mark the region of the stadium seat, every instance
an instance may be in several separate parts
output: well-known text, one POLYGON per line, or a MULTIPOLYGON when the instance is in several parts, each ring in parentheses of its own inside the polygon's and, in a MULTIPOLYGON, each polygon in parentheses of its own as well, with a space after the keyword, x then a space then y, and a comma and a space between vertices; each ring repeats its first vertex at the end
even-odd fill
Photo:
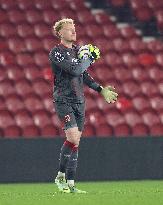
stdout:
POLYGON ((35 125, 39 126, 37 127, 42 127, 44 125, 45 126, 49 124, 51 124, 51 118, 49 117, 51 117, 49 113, 43 109, 41 110, 39 110, 34 113, 33 114, 33 118, 35 125))
POLYGON ((14 138, 19 138, 23 135, 22 134, 21 128, 15 125, 11 125, 13 126, 9 126, 3 130, 5 138, 16 139, 14 138))
POLYGON ((133 110, 131 110, 127 111, 124 115, 125 121, 128 122, 126 123, 132 127, 136 125, 137 124, 141 124, 143 121, 141 116, 138 112, 133 110))
POLYGON ((42 126, 40 130, 41 134, 41 137, 44 138, 53 138, 59 136, 59 133, 58 128, 51 124, 50 124, 48 125, 47 125, 43 127, 42 126))
POLYGON ((142 88, 140 88, 142 93, 145 95, 150 97, 150 96, 158 94, 158 89, 154 81, 151 81, 150 80, 142 82, 140 87, 142 88))
POLYGON ((8 15, 6 15, 6 11, 1 9, 0 12, 0 17, 1 15, 0 22, 1 23, 8 22, 9 20, 8 15))
POLYGON ((35 3, 35 7, 40 10, 42 11, 43 10, 52 8, 51 7, 51 3, 48 1, 44 1, 36 0, 34 1, 35 3))
POLYGON ((18 25, 17 26, 17 31, 19 36, 23 38, 30 37, 34 37, 34 28, 32 27, 31 26, 28 22, 24 22, 18 25))
POLYGON ((120 124, 115 127, 114 128, 114 135, 117 137, 126 137, 131 135, 131 131, 129 126, 125 123, 121 124, 120 124))
POLYGON ((18 66, 16 66, 12 65, 14 66, 9 66, 5 69, 7 69, 8 80, 9 79, 13 81, 16 82, 20 80, 25 78, 25 76, 22 68, 18 66))
POLYGON ((158 137, 162 136, 163 132, 163 124, 159 123, 158 124, 154 124, 151 128, 150 126, 150 135, 155 137, 159 136, 158 137))
POLYGON ((9 20, 10 22, 16 24, 16 25, 22 23, 20 22, 25 22, 26 21, 24 12, 20 11, 22 10, 16 9, 13 9, 9 10, 7 14, 8 14, 9 20))
POLYGON ((3 129, 9 126, 11 126, 15 125, 15 121, 13 115, 7 110, 0 110, 0 117, 1 115, 0 120, 0 128, 4 128, 3 129))
POLYGON ((101 137, 113 137, 113 131, 112 127, 105 123, 106 124, 101 124, 100 126, 96 126, 96 129, 95 127, 96 130, 95 129, 96 134, 96 136, 101 137))
POLYGON ((16 91, 15 90, 13 81, 12 81, 8 79, 1 81, 0 82, 0 95, 4 97, 8 97, 7 96, 15 93, 16 91))
POLYGON ((144 124, 148 125, 150 127, 154 125, 155 124, 160 123, 160 121, 159 117, 157 113, 149 109, 150 110, 146 110, 143 114, 142 112, 142 118, 144 122, 144 124))
POLYGON ((29 54, 25 53, 27 54, 21 53, 17 55, 16 60, 19 66, 27 66, 33 64, 34 64, 34 59, 32 55, 33 54, 29 54))
POLYGON ((108 124, 114 127, 125 122, 123 115, 117 110, 115 109, 110 109, 110 111, 105 114, 106 119, 108 124))
POLYGON ((163 80, 161 80, 158 84, 158 88, 160 95, 163 95, 163 80))
POLYGON ((32 38, 27 38, 25 39, 25 43, 27 51, 32 52, 36 52, 42 50, 43 50, 43 46, 42 41, 41 43, 39 39, 35 37, 30 37, 32 38))
POLYGON ((13 55, 14 54, 9 51, 5 51, 2 53, 1 51, 0 56, 1 65, 2 65, 6 67, 11 65, 15 65, 16 64, 15 60, 15 56, 13 55))
POLYGON ((148 126, 142 123, 139 123, 135 125, 132 127, 132 136, 137 137, 142 137, 149 136, 149 131, 148 126))
POLYGON ((149 99, 147 97, 143 95, 140 95, 136 96, 132 99, 132 103, 135 109, 140 112, 151 107, 149 99))
POLYGON ((17 34, 16 28, 14 24, 10 23, 1 23, 0 28, 0 36, 7 38, 8 38, 12 36, 16 36, 17 34))
POLYGON ((13 113, 14 114, 20 110, 24 109, 24 103, 21 98, 20 98, 17 96, 13 94, 11 95, 9 95, 6 99, 6 105, 9 111, 13 113))
POLYGON ((36 80, 38 80, 43 78, 43 74, 42 70, 40 70, 36 65, 32 65, 30 66, 24 67, 25 78, 31 82, 31 83, 36 80))
POLYGON ((47 67, 45 66, 49 66, 49 60, 47 54, 44 52, 37 52, 39 53, 35 53, 34 57, 35 63, 36 65, 42 68, 47 67))
POLYGON ((163 80, 163 75, 162 68, 159 66, 154 65, 152 66, 148 69, 149 71, 149 77, 152 79, 150 80, 154 80, 156 83, 159 82, 162 78, 163 80))
POLYGON ((27 95, 24 99, 24 103, 25 107, 29 112, 33 113, 38 110, 40 110, 44 108, 41 98, 40 98, 37 96, 33 94, 29 94, 31 95, 27 95))
POLYGON ((161 110, 163 110, 163 99, 161 95, 155 95, 157 96, 152 96, 150 99, 150 103, 152 108, 159 112, 161 110))
POLYGON ((22 110, 21 110, 16 113, 15 114, 14 119, 15 117, 16 124, 22 128, 26 127, 27 126, 33 125, 34 124, 33 119, 29 112, 25 109, 24 109, 22 110))
POLYGON ((0 96, 0 110, 5 110, 6 108, 5 100, 3 96, 0 96))
POLYGON ((21 96, 23 98, 27 95, 33 93, 32 87, 30 82, 28 80, 24 79, 23 80, 19 80, 16 84, 15 87, 17 94, 21 96))
POLYGON ((44 95, 52 93, 51 92, 51 88, 50 84, 46 81, 42 79, 38 79, 40 80, 35 80, 32 85, 33 85, 33 89, 36 94, 40 96, 44 96, 44 95))
POLYGON ((94 126, 87 124, 89 125, 85 125, 84 127, 84 131, 82 132, 82 136, 85 137, 94 137, 95 135, 95 130, 94 126))
POLYGON ((46 38, 47 36, 51 36, 52 34, 51 28, 50 30, 49 27, 47 24, 43 23, 38 23, 40 24, 35 24, 34 29, 35 35, 39 38, 46 38))
POLYGON ((40 15, 40 11, 35 9, 28 9, 28 11, 27 9, 25 13, 27 21, 27 22, 33 25, 37 23, 39 23, 43 22, 43 17, 44 16, 40 15))
POLYGON ((8 41, 8 46, 11 51, 16 54, 18 53, 25 52, 26 51, 26 47, 24 41, 23 42, 22 38, 11 37, 8 41))
POLYGON ((53 23, 54 21, 55 23, 58 19, 60 15, 60 13, 55 14, 57 13, 53 10, 55 9, 49 8, 51 9, 42 10, 42 12, 44 20, 45 23, 51 26, 53 23))
POLYGON ((139 94, 141 91, 140 86, 136 81, 132 80, 128 80, 123 83, 123 87, 124 93, 131 97, 132 98, 139 94))
POLYGON ((40 131, 38 127, 34 125, 28 125, 24 127, 23 126, 22 133, 23 138, 31 139, 32 138, 38 138, 40 135, 40 131))
POLYGON ((54 105, 52 100, 53 100, 51 96, 47 95, 44 95, 42 99, 42 103, 44 104, 44 108, 49 112, 52 114, 54 114, 55 110, 54 105))

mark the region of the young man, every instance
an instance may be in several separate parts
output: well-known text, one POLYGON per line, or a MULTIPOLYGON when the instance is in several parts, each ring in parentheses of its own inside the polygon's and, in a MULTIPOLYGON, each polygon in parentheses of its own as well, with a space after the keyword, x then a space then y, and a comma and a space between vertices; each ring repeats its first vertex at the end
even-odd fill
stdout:
POLYGON ((85 84, 96 91, 102 94, 102 95, 108 103, 114 103, 117 99, 118 94, 114 90, 111 86, 103 88, 102 86, 95 82, 93 78, 88 74, 87 70, 89 66, 97 60, 100 56, 99 49, 89 44, 80 48, 80 47, 73 44, 76 40, 76 36, 75 27, 74 23, 72 19, 63 19, 55 23, 54 28, 55 33, 60 39, 60 44, 55 47, 51 50, 49 54, 49 58, 51 63, 52 69, 55 75, 54 86, 54 103, 56 112, 61 121, 63 126, 63 130, 65 131, 66 139, 61 149, 60 155, 59 170, 58 174, 55 180, 59 190, 66 193, 87 193, 80 190, 75 187, 74 182, 77 165, 78 155, 78 150, 80 139, 84 125, 85 109, 85 102, 83 90, 83 84, 85 84))

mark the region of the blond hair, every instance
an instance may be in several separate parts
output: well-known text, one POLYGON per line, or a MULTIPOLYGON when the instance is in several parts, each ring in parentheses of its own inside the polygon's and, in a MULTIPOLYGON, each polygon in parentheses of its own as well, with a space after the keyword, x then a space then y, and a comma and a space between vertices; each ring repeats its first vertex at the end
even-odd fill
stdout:
POLYGON ((74 24, 74 20, 69 18, 63 18, 65 19, 60 19, 62 20, 57 21, 53 27, 54 30, 57 37, 61 37, 59 35, 59 31, 62 29, 63 25, 67 23, 74 24))

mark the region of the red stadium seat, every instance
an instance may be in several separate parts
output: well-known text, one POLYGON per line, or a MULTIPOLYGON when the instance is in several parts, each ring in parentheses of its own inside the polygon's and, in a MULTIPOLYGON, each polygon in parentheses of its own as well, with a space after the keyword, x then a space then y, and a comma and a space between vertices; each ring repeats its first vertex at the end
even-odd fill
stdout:
POLYGON ((162 0, 156 0, 158 1, 154 0, 148 0, 147 2, 149 7, 155 10, 158 8, 163 7, 163 3, 162 0))
POLYGON ((158 66, 155 65, 151 66, 149 69, 148 67, 149 71, 149 75, 152 81, 153 79, 156 83, 162 79, 163 79, 163 75, 162 68, 158 66))
POLYGON ((101 53, 105 54, 107 51, 108 53, 111 46, 111 43, 107 40, 109 39, 107 39, 102 36, 100 37, 98 39, 98 37, 94 39, 94 44, 99 48, 101 53))
POLYGON ((26 47, 24 41, 23 42, 21 38, 12 37, 14 38, 10 38, 8 41, 8 46, 11 51, 16 54, 22 52, 26 51, 26 47))
POLYGON ((44 52, 38 52, 40 53, 35 53, 34 58, 36 65, 40 66, 41 67, 49 66, 49 60, 47 54, 44 52))
POLYGON ((8 11, 9 21, 12 23, 16 24, 20 24, 21 22, 25 22, 26 21, 25 17, 25 13, 20 10, 16 9, 12 9, 8 11))
POLYGON ((41 110, 39 110, 34 113, 33 114, 33 118, 35 125, 39 126, 37 127, 42 127, 44 125, 45 126, 49 124, 51 124, 52 120, 51 122, 50 114, 46 111, 43 109, 41 110))
POLYGON ((159 136, 157 137, 162 136, 163 136, 163 124, 159 123, 158 124, 154 124, 151 128, 150 126, 150 135, 156 137, 154 136, 159 136))
POLYGON ((34 37, 30 38, 26 38, 25 40, 25 43, 26 47, 29 52, 34 52, 38 51, 43 50, 43 45, 41 41, 40 43, 40 40, 38 38, 34 37))
MULTIPOLYGON (((111 0, 111 4, 115 7, 121 7, 125 5, 127 1, 125 0, 111 0)), ((109 0, 108 2, 110 2, 109 0)))
POLYGON ((25 23, 22 23, 18 25, 17 26, 17 31, 19 36, 24 38, 29 37, 34 37, 34 28, 30 26, 32 25, 28 24, 28 22, 23 22, 25 23))
POLYGON ((155 124, 160 123, 160 121, 159 117, 157 113, 149 109, 150 110, 148 110, 143 113, 142 112, 142 116, 144 123, 150 127, 154 125, 155 124))
POLYGON ((40 79, 41 80, 37 80, 33 82, 33 88, 34 92, 40 96, 45 96, 43 95, 49 94, 53 91, 51 91, 51 86, 50 85, 46 80, 40 79))
POLYGON ((52 25, 52 23, 57 21, 60 15, 60 13, 55 14, 57 13, 53 11, 55 10, 51 8, 51 9, 42 10, 43 18, 44 18, 44 22, 49 25, 52 25))
POLYGON ((163 56, 162 52, 158 53, 156 56, 156 60, 159 66, 160 64, 161 68, 163 65, 163 56))
POLYGON ((44 108, 49 112, 53 114, 55 111, 54 105, 52 99, 53 98, 48 95, 44 95, 46 96, 43 96, 42 101, 44 105, 44 108))
POLYGON ((26 79, 27 79, 32 82, 36 80, 42 79, 43 77, 43 72, 35 65, 30 65, 32 66, 28 66, 24 68, 24 71, 26 79))
POLYGON ((35 7, 40 10, 42 11, 43 10, 51 8, 51 3, 48 1, 44 1, 37 0, 33 1, 35 2, 35 7))
POLYGON ((15 65, 16 64, 15 57, 12 53, 8 51, 4 51, 3 53, 0 53, 0 60, 2 65, 6 67, 11 65, 15 65))
POLYGON ((139 84, 135 81, 133 80, 127 80, 129 81, 125 81, 123 84, 123 87, 124 93, 133 98, 134 96, 138 95, 141 91, 139 84))
POLYGON ((44 38, 48 36, 52 35, 52 33, 51 28, 50 30, 48 25, 44 23, 41 23, 39 24, 34 25, 34 29, 35 35, 39 38, 44 38))
POLYGON ((33 1, 19 0, 17 0, 19 8, 22 10, 27 10, 33 8, 34 4, 33 6, 33 1))
POLYGON ((70 8, 75 11, 79 11, 87 9, 86 8, 84 4, 84 1, 78 0, 74 0, 76 1, 70 1, 70 8))
POLYGON ((119 66, 123 64, 122 58, 120 56, 117 52, 113 52, 109 51, 104 57, 106 64, 112 67, 119 66))
POLYGON ((88 36, 95 39, 98 38, 98 37, 103 35, 103 31, 101 29, 100 30, 98 25, 97 25, 92 24, 90 25, 85 26, 85 30, 88 36))
POLYGON ((125 122, 123 115, 117 110, 115 109, 110 109, 110 111, 109 112, 105 114, 106 119, 108 124, 114 127, 125 122))
POLYGON ((137 65, 138 61, 137 60, 137 56, 136 55, 129 52, 125 52, 127 53, 122 54, 122 58, 125 65, 129 67, 137 65))
POLYGON ((20 53, 22 54, 18 54, 16 58, 16 60, 19 66, 27 66, 33 64, 34 64, 34 59, 32 55, 33 54, 24 54, 20 53))
POLYGON ((58 44, 59 44, 59 40, 57 38, 53 37, 50 37, 43 39, 42 43, 43 43, 44 50, 48 51, 49 53, 51 49, 58 44))
POLYGON ((149 131, 148 126, 144 125, 146 124, 140 123, 142 124, 136 124, 136 125, 132 127, 132 135, 135 137, 140 137, 149 136, 149 131))
POLYGON ((0 1, 1 5, 1 8, 5 10, 8 10, 16 8, 17 6, 16 2, 15 2, 11 0, 2 0, 0 1))
POLYGON ((0 28, 0 36, 7 38, 11 37, 12 36, 16 36, 17 35, 16 28, 13 24, 9 23, 1 23, 0 28))
POLYGON ((6 110, 6 107, 5 100, 1 95, 0 97, 0 110, 6 110))
POLYGON ((155 95, 157 96, 152 96, 150 99, 151 107, 157 111, 159 112, 159 110, 163 110, 163 99, 161 95, 155 95))
POLYGON ((113 131, 112 127, 107 124, 101 124, 100 126, 96 126, 96 136, 101 137, 112 137, 113 135, 113 131))
POLYGON ((148 22, 152 19, 153 15, 152 10, 146 6, 139 8, 135 10, 135 15, 139 21, 148 22))
POLYGON ((142 82, 149 79, 149 74, 146 69, 145 69, 141 66, 133 66, 131 72, 134 80, 135 80, 141 83, 142 82))
POLYGON ((32 10, 29 9, 27 10, 26 11, 26 16, 27 22, 31 24, 35 24, 43 22, 43 17, 44 16, 40 15, 40 11, 35 9, 30 9, 32 10))
POLYGON ((0 81, 0 95, 4 97, 8 96, 9 95, 14 94, 16 92, 14 86, 13 82, 7 79, 6 80, 0 81))
POLYGON ((139 96, 135 96, 132 100, 132 103, 134 107, 135 109, 136 107, 136 110, 141 112, 142 111, 151 107, 150 103, 148 98, 143 95, 137 95, 139 96))
POLYGON ((27 96, 26 96, 24 100, 24 104, 26 108, 29 112, 33 113, 38 110, 40 110, 44 108, 42 101, 38 96, 32 94, 27 96))
POLYGON ((94 23, 94 18, 92 14, 87 10, 83 10, 85 11, 78 12, 77 15, 78 21, 82 24, 88 24, 88 25, 92 23, 94 23))
POLYGON ((63 10, 63 9, 68 7, 69 3, 68 2, 64 0, 59 0, 61 1, 52 1, 51 3, 52 9, 53 7, 56 11, 60 11, 63 10))
POLYGON ((114 38, 112 42, 113 42, 113 49, 115 49, 115 51, 121 53, 125 52, 129 52, 131 50, 130 46, 128 42, 128 39, 126 40, 121 37, 116 37, 118 38, 114 38))
POLYGON ((85 123, 86 125, 90 124, 94 126, 100 126, 102 124, 107 123, 107 122, 103 114, 103 113, 96 109, 94 110, 89 111, 91 112, 86 112, 86 119, 85 123))
POLYGON ((15 82, 19 81, 20 80, 25 78, 24 72, 23 71, 21 67, 17 66, 9 66, 8 68, 7 66, 7 71, 8 77, 9 79, 14 81, 15 82))
POLYGON ((33 125, 34 124, 33 119, 29 112, 25 109, 21 110, 16 113, 15 114, 15 118, 16 124, 22 128, 23 128, 27 126, 33 125))
POLYGON ((163 95, 163 80, 159 82, 158 85, 158 89, 160 94, 163 95))
POLYGON ((33 93, 32 87, 29 81, 24 79, 23 80, 19 80, 16 84, 15 86, 17 94, 23 97, 23 98, 27 95, 31 93, 33 93))
POLYGON ((114 128, 114 135, 117 137, 126 137, 131 135, 131 131, 129 126, 127 124, 123 123, 124 124, 120 124, 115 127, 114 128))
POLYGON ((94 15, 96 22, 96 24, 97 22, 100 26, 106 24, 104 25, 111 24, 112 24, 112 22, 109 17, 106 13, 98 13, 94 15))
POLYGON ((136 125, 137 124, 141 124, 143 121, 141 115, 137 112, 133 110, 134 111, 128 111, 124 114, 126 115, 124 116, 127 123, 129 125, 132 127, 136 125))
POLYGON ((10 112, 7 110, 0 110, 0 128, 4 128, 3 129, 7 127, 15 125, 15 121, 13 116, 12 116, 11 112, 10 112))
POLYGON ((109 25, 105 24, 107 25, 103 25, 102 29, 103 27, 103 30, 105 37, 109 38, 108 39, 108 40, 111 39, 118 37, 120 37, 121 36, 120 31, 116 26, 111 24, 109 25))
POLYGON ((27 139, 34 138, 38 138, 40 135, 40 131, 38 127, 34 125, 28 125, 30 126, 25 126, 22 130, 22 134, 23 138, 29 138, 27 139))
POLYGON ((58 128, 51 124, 47 125, 41 128, 41 137, 46 138, 53 138, 59 136, 59 133, 58 128))
POLYGON ((121 82, 124 82, 128 80, 132 80, 132 75, 130 71, 131 70, 129 70, 126 68, 122 66, 118 66, 120 67, 116 67, 114 70, 114 75, 117 80, 121 82))
POLYGON ((84 130, 82 134, 83 137, 94 137, 95 135, 95 130, 94 126, 87 124, 89 125, 85 125, 84 128, 84 130))
POLYGON ((129 44, 130 48, 134 53, 139 54, 141 52, 143 52, 147 50, 147 44, 146 43, 142 41, 143 40, 137 37, 134 37, 129 39, 129 44))
POLYGON ((14 114, 20 110, 24 109, 24 104, 22 100, 22 99, 17 96, 12 94, 13 95, 9 95, 6 99, 6 105, 9 111, 13 113, 14 114))
POLYGON ((7 23, 9 21, 8 16, 7 14, 6 16, 6 11, 1 9, 0 12, 0 16, 1 16, 0 20, 0 24, 3 23, 7 23))
POLYGON ((22 136, 22 132, 20 128, 21 127, 19 127, 15 125, 11 126, 10 126, 6 128, 2 131, 4 131, 4 134, 5 138, 15 139, 16 138, 20 138, 22 136))
POLYGON ((130 38, 137 37, 138 35, 136 32, 135 28, 134 28, 130 26, 125 26, 125 27, 120 29, 120 31, 123 37, 127 39, 128 40, 130 38))
POLYGON ((149 96, 149 97, 153 95, 158 94, 158 89, 155 83, 156 82, 150 81, 145 81, 141 83, 141 92, 147 96, 149 96))

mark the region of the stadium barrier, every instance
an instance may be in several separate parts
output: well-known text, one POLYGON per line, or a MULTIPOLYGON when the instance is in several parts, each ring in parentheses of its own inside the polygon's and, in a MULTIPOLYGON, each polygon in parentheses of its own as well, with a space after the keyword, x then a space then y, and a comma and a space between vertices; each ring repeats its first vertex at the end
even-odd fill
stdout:
MULTIPOLYGON (((163 179, 163 137, 155 137, 133 138, 134 137, 126 138, 99 138, 94 137, 90 138, 82 138, 79 151, 79 161, 76 179, 79 181, 91 181, 114 180, 152 179, 163 179)), ((0 145, 0 182, 6 183, 7 182, 50 182, 54 181, 54 176, 56 176, 58 165, 58 160, 60 149, 64 139, 58 138, 53 139, 19 139, 15 140, 7 139, 2 139, 0 145)))

